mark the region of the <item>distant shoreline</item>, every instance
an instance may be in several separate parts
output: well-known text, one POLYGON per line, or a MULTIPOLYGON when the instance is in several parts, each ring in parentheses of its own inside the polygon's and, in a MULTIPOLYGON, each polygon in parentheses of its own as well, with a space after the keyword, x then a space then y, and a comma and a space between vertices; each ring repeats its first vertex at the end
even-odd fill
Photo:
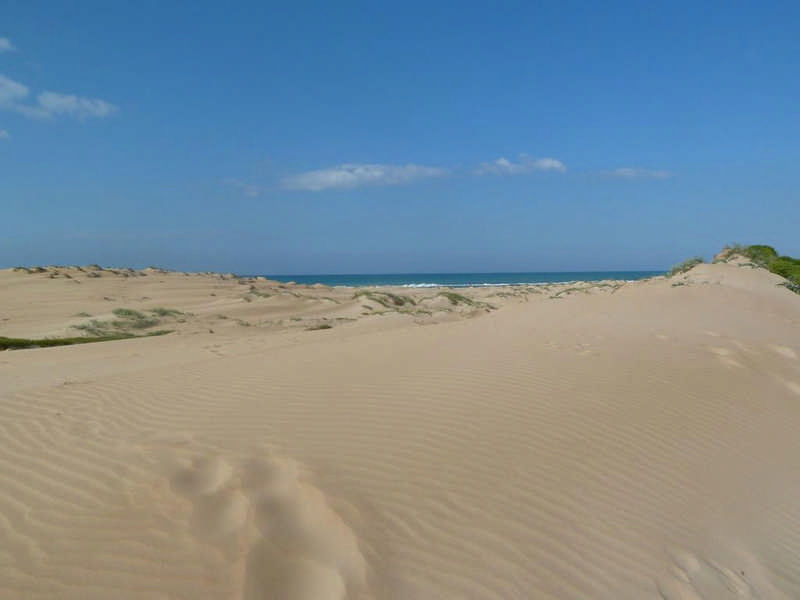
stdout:
POLYGON ((71 270, 86 273, 92 278, 103 274, 130 277, 174 273, 190 276, 209 276, 227 279, 270 281, 280 284, 290 284, 344 288, 384 287, 389 288, 476 288, 571 284, 580 282, 617 281, 631 282, 667 274, 662 270, 557 271, 443 273, 405 273, 285 275, 239 274, 231 272, 199 271, 184 271, 150 266, 142 269, 126 267, 105 267, 94 264, 88 266, 68 265, 19 266, 8 268, 13 271, 22 271, 32 274, 44 274, 51 277, 62 277, 71 270))
POLYGON ((557 272, 439 273, 352 274, 280 275, 262 275, 268 279, 284 283, 292 282, 305 285, 321 284, 333 287, 396 287, 419 288, 449 287, 454 288, 485 287, 498 287, 559 284, 587 281, 619 280, 634 281, 665 274, 664 271, 647 270, 627 271, 571 271, 557 272))

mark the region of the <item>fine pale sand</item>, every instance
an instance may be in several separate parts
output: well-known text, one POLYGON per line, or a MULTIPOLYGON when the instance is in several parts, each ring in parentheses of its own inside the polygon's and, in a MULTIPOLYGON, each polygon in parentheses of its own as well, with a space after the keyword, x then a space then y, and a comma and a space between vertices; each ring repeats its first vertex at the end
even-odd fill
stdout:
POLYGON ((31 338, 80 334, 74 325, 123 329, 111 309, 164 309, 155 328, 175 331, 160 337, 0 352, 0 599, 412 599, 789 599, 800 598, 800 299, 768 272, 735 262, 698 266, 687 274, 638 282, 463 290, 398 290, 354 298, 352 289, 298 286, 204 274, 52 268, 36 273, 0 270, 0 336, 31 338))

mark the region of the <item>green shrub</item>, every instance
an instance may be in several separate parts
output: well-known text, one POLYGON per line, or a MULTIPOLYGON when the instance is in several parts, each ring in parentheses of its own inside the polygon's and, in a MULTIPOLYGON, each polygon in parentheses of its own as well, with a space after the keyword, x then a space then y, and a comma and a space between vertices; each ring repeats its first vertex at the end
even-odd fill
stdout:
POLYGON ((787 281, 782 284, 782 285, 791 291, 795 293, 800 295, 800 283, 795 283, 791 281, 787 281))
POLYGON ((788 256, 781 256, 772 261, 768 266, 769 270, 795 283, 800 284, 800 259, 796 259, 788 256))
POLYGON ((751 245, 740 249, 737 248, 738 253, 743 255, 750 259, 754 262, 761 265, 766 266, 778 257, 776 250, 772 247, 767 245, 751 245))
POLYGON ((777 252, 773 247, 766 245, 752 245, 748 246, 738 246, 734 247, 733 251, 749 258, 759 266, 765 267, 770 271, 788 280, 785 287, 797 293, 800 293, 800 259, 787 256, 779 256, 777 252))

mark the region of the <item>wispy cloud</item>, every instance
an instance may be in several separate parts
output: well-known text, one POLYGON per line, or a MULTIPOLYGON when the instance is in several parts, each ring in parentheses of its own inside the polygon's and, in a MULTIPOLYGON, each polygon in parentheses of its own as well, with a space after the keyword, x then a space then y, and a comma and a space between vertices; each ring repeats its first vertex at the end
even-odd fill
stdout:
POLYGON ((29 94, 29 90, 26 86, 0 74, 0 108, 8 109, 12 109, 25 99, 29 94))
POLYGON ((117 106, 100 99, 80 97, 72 94, 64 94, 47 91, 38 95, 37 99, 39 107, 49 115, 68 115, 80 119, 93 118, 104 118, 118 110, 117 106))
POLYGON ((513 175, 529 173, 536 171, 552 171, 563 173, 567 171, 566 165, 562 161, 552 158, 541 158, 535 159, 525 154, 520 154, 518 162, 513 162, 504 157, 499 158, 489 163, 483 163, 475 170, 475 174, 480 175, 492 174, 499 175, 513 175))
POLYGON ((344 164, 334 167, 304 172, 283 178, 280 185, 285 189, 303 191, 320 191, 328 189, 350 189, 365 186, 382 186, 406 184, 419 180, 444 176, 450 173, 448 169, 413 164, 401 165, 369 164, 344 164))
POLYGON ((267 188, 235 179, 227 179, 223 182, 234 187, 240 189, 245 197, 254 198, 259 196, 267 190, 267 188))
POLYGON ((65 115, 81 120, 92 118, 104 118, 119 110, 116 106, 103 100, 76 96, 72 94, 65 94, 49 91, 41 92, 36 98, 34 103, 29 101, 30 91, 28 87, 5 76, 0 73, 0 109, 13 111, 31 118, 48 118, 65 115))
POLYGON ((603 173, 609 176, 626 179, 650 178, 663 179, 670 177, 671 175, 667 170, 656 170, 640 168, 626 167, 622 167, 603 173))
MULTIPOLYGON (((335 189, 350 189, 371 186, 384 186, 408 184, 421 180, 446 176, 491 175, 518 175, 547 172, 561 174, 567 173, 567 166, 560 160, 550 157, 535 158, 521 153, 514 161, 502 156, 490 162, 482 163, 476 167, 435 167, 416 164, 396 165, 374 163, 344 164, 333 167, 302 172, 285 176, 275 185, 268 187, 230 178, 224 182, 241 190, 242 194, 248 197, 257 197, 267 192, 279 189, 297 191, 319 191, 335 189)), ((636 179, 665 179, 673 176, 669 171, 631 167, 621 167, 611 170, 593 172, 604 176, 629 180, 636 179)))
POLYGON ((13 44, 10 39, 4 37, 0 37, 0 54, 7 52, 13 52, 17 50, 17 49, 13 44))
POLYGON ((1 129, 0 130, 0 139, 9 139, 10 137, 10 135, 7 130, 1 129))

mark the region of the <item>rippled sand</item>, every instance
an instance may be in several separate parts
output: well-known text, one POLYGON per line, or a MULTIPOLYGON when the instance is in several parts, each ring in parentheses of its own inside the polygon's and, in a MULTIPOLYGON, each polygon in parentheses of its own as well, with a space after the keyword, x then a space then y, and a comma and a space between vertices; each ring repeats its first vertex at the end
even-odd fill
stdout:
POLYGON ((175 308, 157 325, 176 332, 160 337, 0 353, 0 598, 490 599, 495 598, 719 599, 800 598, 800 297, 778 284, 779 277, 735 263, 698 266, 687 275, 643 282, 460 291, 468 300, 439 295, 439 290, 404 291, 414 302, 379 296, 353 298, 354 290, 282 285, 273 282, 151 271, 144 275, 59 269, 38 273, 0 271, 0 336, 74 335, 76 324, 113 319, 112 308, 175 308))

